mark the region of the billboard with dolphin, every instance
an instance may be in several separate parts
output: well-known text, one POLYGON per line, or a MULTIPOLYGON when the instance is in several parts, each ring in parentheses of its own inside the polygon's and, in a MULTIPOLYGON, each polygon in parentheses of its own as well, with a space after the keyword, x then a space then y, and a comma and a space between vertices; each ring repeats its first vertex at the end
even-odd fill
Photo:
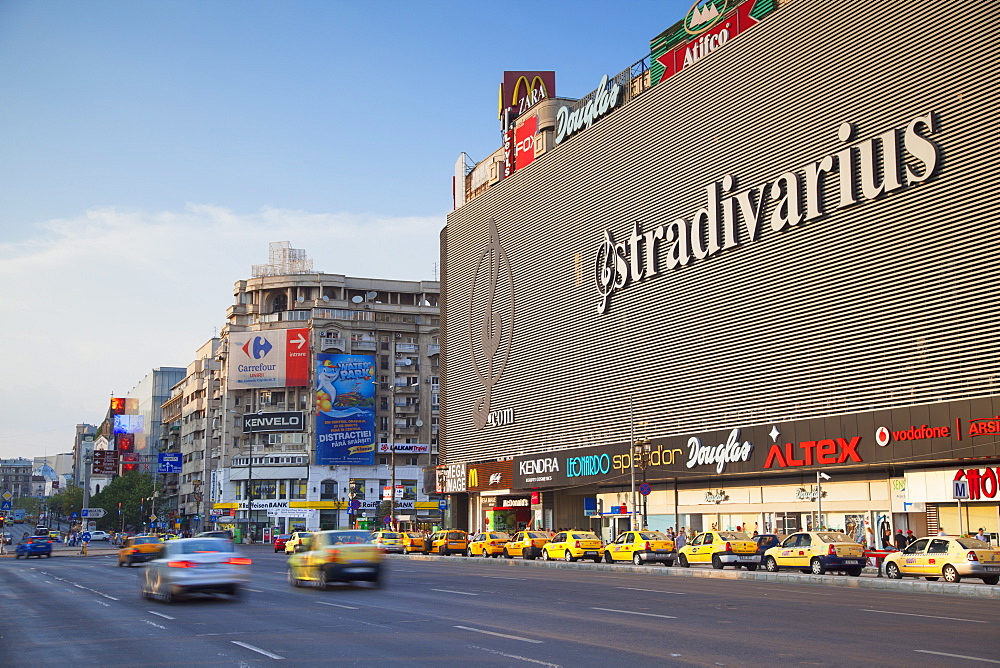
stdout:
POLYGON ((316 450, 315 463, 319 465, 373 465, 376 445, 375 416, 375 357, 370 355, 336 354, 316 354, 316 450))

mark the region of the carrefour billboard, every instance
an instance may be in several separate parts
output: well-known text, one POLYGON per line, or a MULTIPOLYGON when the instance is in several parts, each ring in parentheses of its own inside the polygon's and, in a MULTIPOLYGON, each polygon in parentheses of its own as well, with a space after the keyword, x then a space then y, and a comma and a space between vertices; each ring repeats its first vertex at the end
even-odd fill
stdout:
POLYGON ((280 330, 234 333, 229 336, 230 346, 229 350, 228 381, 230 388, 303 387, 308 385, 309 347, 309 330, 305 328, 280 330))
POLYGON ((346 465, 350 464, 373 465, 376 445, 375 418, 375 357, 370 355, 316 354, 316 465, 346 465))

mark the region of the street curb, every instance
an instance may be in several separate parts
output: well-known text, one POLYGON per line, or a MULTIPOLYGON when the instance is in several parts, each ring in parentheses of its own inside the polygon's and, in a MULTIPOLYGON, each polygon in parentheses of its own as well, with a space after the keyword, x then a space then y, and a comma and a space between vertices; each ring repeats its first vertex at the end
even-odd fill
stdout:
POLYGON ((683 568, 676 566, 672 567, 585 563, 548 562, 539 560, 493 559, 410 554, 406 555, 384 555, 389 560, 448 561, 460 560, 464 563, 469 563, 496 568, 513 567, 595 570, 619 573, 632 573, 650 576, 663 576, 741 580, 800 584, 840 588, 897 591, 940 594, 953 596, 1000 600, 1000 585, 962 583, 954 584, 913 579, 892 580, 887 578, 826 575, 821 576, 790 573, 771 573, 766 571, 724 570, 704 569, 697 567, 683 568))

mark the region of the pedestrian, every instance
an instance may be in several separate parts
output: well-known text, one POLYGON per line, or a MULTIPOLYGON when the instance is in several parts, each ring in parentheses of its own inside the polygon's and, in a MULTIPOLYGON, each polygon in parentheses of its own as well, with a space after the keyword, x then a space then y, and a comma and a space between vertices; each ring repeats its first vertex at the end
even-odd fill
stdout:
POLYGON ((883 550, 889 550, 893 549, 893 540, 892 536, 891 531, 887 526, 883 532, 881 541, 883 550))
POLYGON ((979 528, 978 532, 975 536, 976 539, 985 542, 989 542, 987 537, 984 532, 986 530, 983 528, 979 528))
POLYGON ((675 548, 678 550, 686 545, 686 536, 684 527, 680 527, 675 540, 675 548))
POLYGON ((902 529, 899 529, 894 537, 894 545, 897 550, 901 550, 905 548, 908 543, 907 538, 902 529))
POLYGON ((908 546, 914 542, 915 542, 916 538, 912 530, 907 530, 906 535, 906 546, 908 546))
POLYGON ((937 536, 946 536, 948 535, 943 527, 940 527, 937 533, 937 536))

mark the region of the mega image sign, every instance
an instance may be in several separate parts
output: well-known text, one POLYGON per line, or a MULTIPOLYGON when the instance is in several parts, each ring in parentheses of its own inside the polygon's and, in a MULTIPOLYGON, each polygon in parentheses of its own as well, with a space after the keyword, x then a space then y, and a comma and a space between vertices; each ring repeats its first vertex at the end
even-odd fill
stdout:
POLYGON ((316 452, 315 463, 321 465, 373 465, 376 446, 375 415, 375 388, 376 376, 374 355, 316 354, 316 452))
POLYGON ((308 385, 309 329, 295 329, 234 333, 229 336, 228 381, 230 387, 240 389, 274 387, 303 387, 308 385))

